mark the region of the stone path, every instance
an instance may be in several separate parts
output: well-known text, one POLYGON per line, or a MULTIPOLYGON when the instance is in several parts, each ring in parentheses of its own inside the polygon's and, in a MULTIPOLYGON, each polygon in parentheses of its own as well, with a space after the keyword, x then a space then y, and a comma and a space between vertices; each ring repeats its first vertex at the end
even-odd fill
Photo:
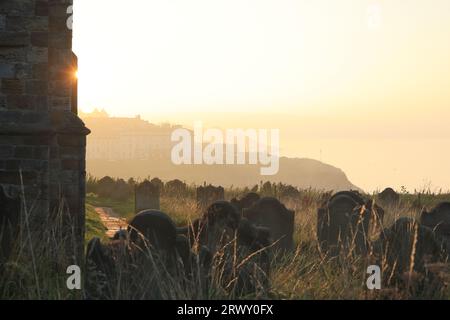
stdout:
POLYGON ((115 233, 121 229, 126 229, 128 225, 127 224, 125 219, 118 217, 111 208, 103 207, 97 207, 99 208, 95 208, 95 210, 98 214, 103 224, 107 229, 106 234, 109 238, 113 237, 115 233))

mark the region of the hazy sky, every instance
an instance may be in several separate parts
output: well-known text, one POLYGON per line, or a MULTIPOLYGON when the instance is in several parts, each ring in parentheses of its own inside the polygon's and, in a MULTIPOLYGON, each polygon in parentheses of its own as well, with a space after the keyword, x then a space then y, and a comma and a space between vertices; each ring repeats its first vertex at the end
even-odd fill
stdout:
POLYGON ((450 1, 445 0, 128 0, 74 0, 74 51, 79 55, 79 101, 81 109, 88 111, 95 107, 105 108, 110 114, 132 116, 139 113, 152 122, 169 121, 192 126, 194 120, 202 120, 208 125, 224 128, 280 128, 282 154, 320 159, 344 170, 353 183, 367 190, 371 190, 391 185, 397 188, 404 185, 411 190, 430 183, 435 187, 450 189, 450 171, 447 163, 450 156, 450 128, 448 121, 450 114, 450 1))

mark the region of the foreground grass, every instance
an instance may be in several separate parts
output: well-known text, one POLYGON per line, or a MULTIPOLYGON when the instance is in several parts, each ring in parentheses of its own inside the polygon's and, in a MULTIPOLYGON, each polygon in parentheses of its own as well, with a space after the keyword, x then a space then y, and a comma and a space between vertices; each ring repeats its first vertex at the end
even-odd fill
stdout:
MULTIPOLYGON (((272 260, 270 279, 271 285, 270 292, 263 298, 278 299, 379 299, 436 298, 450 299, 450 286, 442 293, 436 292, 436 296, 427 296, 390 293, 383 295, 376 292, 369 292, 365 286, 367 261, 357 257, 341 257, 331 260, 325 259, 320 255, 316 239, 316 214, 322 198, 322 193, 311 190, 298 199, 281 199, 287 207, 296 211, 295 234, 296 250, 282 258, 272 260)), ((67 225, 71 216, 61 210, 50 217, 38 217, 45 222, 45 226, 34 231, 27 228, 26 221, 35 218, 35 212, 31 210, 20 213, 22 223, 17 234, 15 246, 8 263, 0 266, 0 299, 81 299, 85 297, 83 290, 69 291, 66 286, 67 275, 66 270, 69 265, 76 264, 82 266, 84 261, 73 261, 75 236, 67 225)), ((123 281, 113 297, 117 299, 124 299, 131 292, 134 297, 142 297, 144 292, 154 285, 164 289, 164 299, 214 299, 243 298, 230 295, 214 282, 207 293, 198 293, 198 283, 187 282, 184 278, 160 277, 160 273, 135 274, 134 280, 137 286, 133 287, 123 281), (142 291, 132 292, 131 288, 137 288, 142 291)), ((122 201, 100 198, 93 194, 87 196, 86 215, 86 240, 96 236, 105 239, 105 229, 94 209, 96 207, 111 207, 124 218, 133 217, 134 203, 132 198, 122 201)), ((403 194, 400 205, 393 208, 387 208, 385 225, 389 226, 399 217, 418 217, 423 207, 431 208, 439 202, 450 200, 449 194, 433 194, 425 192, 417 195, 403 194)), ((161 202, 161 209, 170 215, 179 226, 185 225, 200 215, 193 197, 162 197, 161 202)), ((257 295, 248 295, 250 299, 261 298, 257 295)))
POLYGON ((39 225, 39 228, 32 229, 27 221, 37 218, 33 209, 26 208, 20 213, 20 223, 8 262, 0 265, 0 300, 60 300, 83 299, 83 292, 79 290, 68 290, 66 283, 68 276, 66 272, 68 266, 73 265, 83 266, 82 256, 78 255, 82 249, 78 246, 79 236, 72 228, 73 224, 69 213, 60 208, 58 212, 46 217, 37 217, 46 222, 41 224, 33 223, 33 225, 39 225))
MULTIPOLYGON (((450 299, 450 287, 446 288, 444 292, 436 292, 436 296, 423 296, 419 294, 411 295, 396 292, 380 293, 367 290, 366 283, 367 277, 366 270, 370 262, 360 257, 343 256, 332 260, 324 258, 319 252, 316 234, 316 220, 317 210, 321 204, 323 193, 311 190, 298 199, 280 199, 288 208, 296 211, 294 239, 297 247, 295 251, 280 259, 273 259, 271 269, 271 289, 268 298, 275 299, 400 299, 440 298, 450 299)), ((407 217, 418 218, 424 207, 431 208, 441 201, 450 201, 449 194, 423 194, 419 195, 403 194, 399 205, 391 208, 386 208, 385 227, 389 227, 396 220, 400 217, 407 217)), ((161 197, 161 210, 165 212, 180 226, 186 225, 200 215, 193 197, 178 198, 168 197, 161 197)), ((105 204, 101 203, 102 199, 91 197, 87 200, 95 199, 94 204, 102 206, 109 206, 117 212, 125 212, 124 207, 132 207, 133 199, 129 199, 126 203, 115 206, 116 202, 107 199, 105 204)), ((214 287, 209 295, 202 298, 215 299, 230 298, 218 289, 214 287)), ((188 299, 194 297, 188 292, 176 294, 188 299)), ((247 298, 257 298, 251 296, 247 298)))

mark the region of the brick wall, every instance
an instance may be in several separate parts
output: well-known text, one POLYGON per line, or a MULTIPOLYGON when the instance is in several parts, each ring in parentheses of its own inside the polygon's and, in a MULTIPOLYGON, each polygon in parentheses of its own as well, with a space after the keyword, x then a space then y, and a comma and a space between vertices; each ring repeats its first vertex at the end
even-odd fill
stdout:
POLYGON ((76 115, 76 94, 73 90, 76 86, 74 74, 74 56, 72 52, 72 32, 67 27, 67 8, 72 4, 72 0, 0 0, 0 184, 12 193, 18 194, 22 184, 30 207, 32 202, 37 204, 34 215, 33 227, 38 229, 46 226, 42 222, 63 205, 68 227, 75 227, 81 249, 84 235, 85 158, 86 135, 90 132, 76 115))

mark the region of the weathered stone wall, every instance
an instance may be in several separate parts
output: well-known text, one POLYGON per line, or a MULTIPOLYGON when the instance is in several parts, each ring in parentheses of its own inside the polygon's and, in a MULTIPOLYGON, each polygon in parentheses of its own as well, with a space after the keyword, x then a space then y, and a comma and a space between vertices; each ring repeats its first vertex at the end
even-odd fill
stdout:
POLYGON ((72 51, 72 32, 67 27, 67 8, 72 4, 72 0, 0 0, 0 184, 11 193, 19 193, 23 184, 28 208, 35 202, 33 227, 40 228, 45 227, 45 219, 63 207, 65 220, 69 227, 75 227, 78 243, 82 246, 84 234, 85 157, 86 136, 89 132, 79 118, 71 111, 76 109, 76 103, 74 57, 72 51))

